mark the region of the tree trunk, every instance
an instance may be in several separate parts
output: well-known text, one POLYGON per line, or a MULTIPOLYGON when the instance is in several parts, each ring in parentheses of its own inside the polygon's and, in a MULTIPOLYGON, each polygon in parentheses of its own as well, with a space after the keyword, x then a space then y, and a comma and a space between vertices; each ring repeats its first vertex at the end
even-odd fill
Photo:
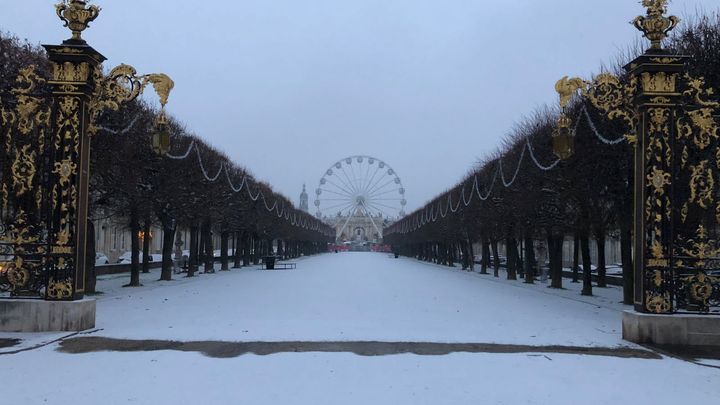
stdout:
POLYGON ((557 288, 562 288, 562 284, 563 278, 562 274, 564 262, 563 261, 563 251, 564 235, 561 235, 556 238, 555 243, 555 253, 556 257, 555 266, 553 274, 553 279, 551 285, 557 288))
POLYGON ((229 241, 229 232, 224 230, 221 234, 221 271, 229 271, 229 259, 228 255, 229 241))
POLYGON ((207 220, 204 226, 205 228, 204 236, 205 240, 205 252, 204 273, 214 273, 214 251, 212 233, 212 225, 210 221, 211 220, 207 220))
POLYGON ((143 251, 142 272, 145 273, 149 273, 150 253, 150 220, 145 218, 143 229, 143 240, 142 253, 143 251))
POLYGON ((472 240, 469 237, 466 242, 467 244, 468 264, 469 268, 468 266, 469 271, 474 272, 475 265, 474 256, 474 249, 472 240))
POLYGON ((604 230, 599 230, 596 234, 596 244, 598 253, 597 274, 597 286, 603 288, 607 287, 606 280, 606 269, 605 256, 606 238, 604 230))
POLYGON ((490 246, 489 241, 484 236, 482 239, 482 249, 481 270, 481 274, 488 274, 487 270, 490 263, 490 246))
POLYGON ((251 251, 252 239, 251 235, 246 231, 243 235, 242 249, 243 253, 243 266, 246 267, 250 265, 251 261, 251 251))
POLYGON ((555 258, 554 253, 555 252, 554 245, 554 239, 550 232, 548 232, 547 241, 547 248, 548 270, 548 277, 552 280, 553 275, 555 258))
POLYGON ((92 294, 96 293, 96 272, 95 267, 96 245, 96 241, 94 224, 89 218, 87 221, 86 253, 85 290, 85 294, 92 294))
POLYGON ((133 287, 141 286, 140 282, 139 253, 139 240, 138 235, 140 231, 140 226, 138 216, 135 212, 131 212, 130 218, 131 248, 131 260, 130 283, 126 286, 133 287))
POLYGON ((517 280, 517 257, 518 259, 517 250, 517 246, 516 242, 514 238, 511 237, 506 239, 507 270, 506 279, 511 280, 517 280))
POLYGON ((550 288, 563 289, 562 280, 563 261, 562 252, 564 238, 563 235, 552 235, 550 238, 551 243, 549 244, 550 258, 550 267, 551 283, 550 288))
POLYGON ((525 256, 525 262, 524 260, 525 268, 525 283, 532 284, 534 283, 534 268, 536 260, 535 258, 532 238, 526 235, 524 244, 525 256))
POLYGON ((254 265, 258 265, 259 264, 261 255, 260 250, 261 248, 260 243, 260 239, 257 235, 253 235, 252 240, 252 260, 254 265))
POLYGON ((198 236, 199 230, 197 225, 190 226, 189 259, 187 277, 193 277, 198 268, 198 236))
POLYGON ((201 224, 198 230, 198 237, 197 260, 198 269, 199 269, 199 265, 205 263, 206 257, 205 247, 206 245, 206 237, 203 224, 201 224))
MULTIPOLYGON (((173 264, 172 255, 174 245, 175 233, 175 229, 171 225, 170 221, 168 220, 163 221, 162 261, 162 264, 160 280, 165 281, 170 281, 172 277, 173 264)), ((182 258, 176 258, 179 262, 182 258)))
POLYGON ((580 239, 577 231, 574 236, 573 251, 572 283, 579 283, 579 261, 580 239))
POLYGON ((583 233, 580 238, 581 251, 583 272, 583 286, 581 294, 588 296, 592 296, 592 283, 591 262, 589 244, 589 238, 586 232, 583 233))
POLYGON ((499 257, 497 241, 493 240, 491 243, 491 248, 493 257, 494 277, 499 277, 500 260, 499 257))
POLYGON ((233 268, 241 268, 242 251, 241 246, 241 236, 240 232, 235 232, 234 235, 234 263, 233 268))
POLYGON ((623 303, 629 305, 634 305, 634 271, 632 253, 632 233, 630 226, 626 226, 621 229, 621 254, 623 277, 623 303))
POLYGON ((517 275, 519 279, 523 279, 525 274, 524 267, 524 250, 523 245, 524 241, 521 239, 516 239, 516 246, 517 244, 516 253, 516 267, 517 275))

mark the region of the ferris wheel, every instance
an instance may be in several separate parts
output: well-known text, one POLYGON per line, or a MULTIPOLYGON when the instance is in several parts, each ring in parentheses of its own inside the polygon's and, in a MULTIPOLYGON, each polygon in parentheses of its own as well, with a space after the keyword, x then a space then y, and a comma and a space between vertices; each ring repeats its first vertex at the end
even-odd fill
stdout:
POLYGON ((379 234, 384 220, 395 220, 405 215, 404 209, 407 204, 405 197, 405 189, 400 178, 392 167, 383 161, 373 157, 362 155, 355 155, 338 161, 328 168, 321 178, 315 191, 316 197, 314 203, 317 210, 317 218, 329 217, 344 218, 344 224, 341 233, 353 217, 362 216, 369 219, 379 234))

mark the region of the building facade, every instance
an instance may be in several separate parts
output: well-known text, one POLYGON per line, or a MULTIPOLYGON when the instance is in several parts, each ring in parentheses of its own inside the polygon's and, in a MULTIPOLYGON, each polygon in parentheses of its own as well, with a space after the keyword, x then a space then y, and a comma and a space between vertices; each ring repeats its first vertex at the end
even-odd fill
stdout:
MULTIPOLYGON (((107 218, 94 221, 95 233, 95 248, 97 254, 104 254, 110 264, 116 263, 121 255, 131 251, 131 233, 126 221, 116 218, 107 218)), ((161 254, 164 232, 160 226, 152 225, 147 236, 142 231, 139 235, 140 239, 140 250, 142 251, 143 238, 149 238, 150 245, 150 254, 161 254)), ((175 237, 176 241, 178 232, 182 243, 182 250, 185 251, 189 250, 190 231, 188 229, 179 228, 175 237)), ((217 251, 220 246, 220 237, 218 232, 213 232, 213 246, 217 251)))

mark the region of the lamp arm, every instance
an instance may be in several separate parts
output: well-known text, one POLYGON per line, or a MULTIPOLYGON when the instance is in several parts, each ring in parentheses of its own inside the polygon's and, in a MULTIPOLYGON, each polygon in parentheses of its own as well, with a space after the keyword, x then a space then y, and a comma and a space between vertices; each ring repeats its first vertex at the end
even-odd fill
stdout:
POLYGON ((91 122, 88 132, 93 136, 97 131, 96 122, 102 112, 108 110, 116 111, 124 104, 134 100, 142 94, 148 84, 152 84, 154 89, 158 96, 163 110, 168 101, 169 96, 174 86, 173 80, 165 74, 160 73, 138 76, 135 68, 126 64, 121 64, 111 70, 107 76, 103 76, 99 67, 95 73, 96 89, 90 104, 91 122))

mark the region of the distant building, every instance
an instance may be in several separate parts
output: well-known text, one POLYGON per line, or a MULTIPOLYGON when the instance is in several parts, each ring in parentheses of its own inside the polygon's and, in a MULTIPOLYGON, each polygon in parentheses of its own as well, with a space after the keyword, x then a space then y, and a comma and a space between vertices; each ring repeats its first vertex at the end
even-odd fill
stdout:
POLYGON ((300 193, 300 198, 299 209, 306 212, 309 212, 308 194, 307 194, 305 185, 303 185, 303 189, 301 195, 300 193))
POLYGON ((387 218, 383 218, 380 214, 373 216, 361 212, 357 210, 350 216, 339 213, 334 217, 323 217, 323 221, 334 227, 336 231, 336 241, 341 242, 364 243, 364 242, 375 243, 382 243, 383 236, 382 229, 392 223, 387 218))
MULTIPOLYGON (((116 217, 99 213, 98 216, 102 218, 93 221, 95 233, 95 248, 97 254, 105 254, 110 265, 116 263, 121 255, 131 251, 131 233, 128 225, 130 221, 126 218, 116 217)), ((154 224, 150 227, 150 231, 147 236, 141 231, 138 235, 140 239, 140 251, 142 251, 143 240, 147 237, 149 240, 149 254, 158 255, 162 253, 162 242, 164 238, 164 231, 158 224, 154 224)), ((179 236, 182 243, 181 249, 187 251, 190 247, 190 230, 179 226, 174 236, 179 236)), ((212 232, 213 245, 216 250, 220 248, 220 232, 212 232)), ((105 264, 99 262, 96 264, 105 264)))

